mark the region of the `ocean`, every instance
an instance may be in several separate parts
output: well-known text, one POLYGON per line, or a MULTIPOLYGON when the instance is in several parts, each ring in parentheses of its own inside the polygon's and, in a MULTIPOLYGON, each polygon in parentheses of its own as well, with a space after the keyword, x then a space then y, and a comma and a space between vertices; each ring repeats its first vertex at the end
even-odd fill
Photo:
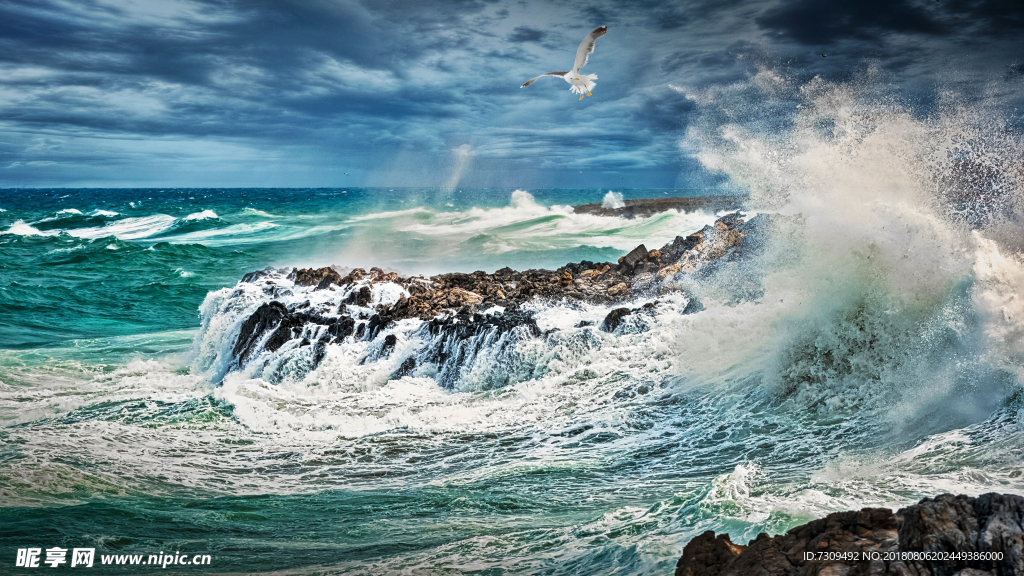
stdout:
MULTIPOLYGON (((365 340, 330 345, 317 368, 265 377, 224 365, 242 320, 270 296, 237 284, 245 273, 268 267, 376 267, 408 274, 551 267, 584 260, 613 262, 642 242, 651 249, 712 224, 721 214, 671 211, 636 219, 573 213, 569 206, 605 200, 612 191, 626 199, 710 195, 711 189, 46 189, 0 192, 0 573, 35 573, 13 565, 19 548, 95 548, 93 573, 462 574, 670 574, 687 540, 709 528, 743 542, 761 532, 778 533, 833 511, 870 506, 900 507, 939 493, 1024 492, 1021 370, 1024 365, 1024 275, 1019 228, 1011 225, 1021 184, 1012 163, 989 162, 982 192, 960 186, 972 173, 968 158, 944 153, 964 141, 925 138, 946 126, 902 116, 902 122, 862 124, 851 137, 813 132, 780 155, 757 151, 755 135, 738 135, 701 161, 729 172, 752 193, 744 217, 771 215, 771 241, 756 256, 678 278, 685 291, 637 297, 659 304, 640 329, 607 333, 594 328, 613 306, 539 299, 528 306, 543 334, 520 342, 514 356, 479 355, 446 386, 425 370, 396 378, 388 360, 367 361, 365 340), (211 556, 208 564, 158 568, 146 563, 149 556, 211 556), (686 310, 687 298, 700 298, 700 311, 686 310)), ((401 345, 414 346, 418 319, 389 328, 401 345)), ((286 306, 309 294, 282 294, 286 306)))

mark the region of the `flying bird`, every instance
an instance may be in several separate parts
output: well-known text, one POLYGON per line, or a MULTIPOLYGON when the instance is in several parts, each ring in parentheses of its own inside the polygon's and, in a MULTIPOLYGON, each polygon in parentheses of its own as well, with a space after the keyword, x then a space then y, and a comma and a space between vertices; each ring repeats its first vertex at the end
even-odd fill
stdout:
POLYGON ((583 66, 587 63, 589 54, 593 53, 596 39, 607 33, 607 26, 602 26, 593 30, 582 42, 577 50, 574 66, 571 71, 550 72, 533 78, 523 84, 521 88, 527 87, 543 76, 556 76, 561 77, 571 84, 570 90, 580 95, 579 100, 583 100, 583 95, 591 96, 591 90, 596 85, 597 74, 589 75, 579 73, 583 66))

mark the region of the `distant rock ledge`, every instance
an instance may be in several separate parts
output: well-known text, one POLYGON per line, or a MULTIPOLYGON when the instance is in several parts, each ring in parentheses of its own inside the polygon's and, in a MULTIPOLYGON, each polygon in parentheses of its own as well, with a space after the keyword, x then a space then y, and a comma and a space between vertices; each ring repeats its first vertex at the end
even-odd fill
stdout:
POLYGON ((629 219, 640 217, 648 217, 657 213, 673 210, 685 212, 693 212, 698 210, 715 211, 730 211, 740 209, 747 198, 743 196, 733 195, 717 195, 713 196, 651 198, 641 199, 628 199, 623 201, 623 206, 615 208, 606 207, 603 203, 594 203, 579 205, 573 208, 576 214, 591 214, 601 216, 617 216, 629 219))
POLYGON ((1024 496, 989 493, 976 498, 945 494, 893 512, 884 508, 866 508, 859 511, 839 512, 794 528, 782 535, 770 537, 763 533, 745 546, 732 543, 728 535, 707 531, 686 544, 674 576, 839 576, 848 575, 909 576, 1001 576, 1024 575, 1024 496))

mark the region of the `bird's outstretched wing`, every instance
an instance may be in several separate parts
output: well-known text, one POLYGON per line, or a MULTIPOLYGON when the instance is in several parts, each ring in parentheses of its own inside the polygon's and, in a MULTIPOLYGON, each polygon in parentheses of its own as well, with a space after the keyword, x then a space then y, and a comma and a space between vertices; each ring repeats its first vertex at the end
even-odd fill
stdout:
POLYGON ((573 69, 573 73, 578 73, 581 68, 587 63, 589 54, 593 53, 595 45, 596 39, 606 34, 608 29, 607 26, 602 26, 593 30, 581 43, 577 51, 573 69))
POLYGON ((549 72, 533 78, 521 85, 521 88, 525 87, 530 85, 540 78, 544 76, 554 76, 563 77, 570 72, 566 71, 559 71, 557 72, 549 72))

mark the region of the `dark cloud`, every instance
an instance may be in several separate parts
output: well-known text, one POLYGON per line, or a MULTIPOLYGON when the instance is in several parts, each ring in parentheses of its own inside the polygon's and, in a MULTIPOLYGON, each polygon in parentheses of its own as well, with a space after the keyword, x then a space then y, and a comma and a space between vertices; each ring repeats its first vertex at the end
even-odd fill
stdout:
POLYGON ((508 37, 509 41, 518 43, 527 42, 538 42, 544 39, 547 34, 546 32, 538 29, 527 26, 517 26, 508 37))
POLYGON ((787 36, 801 43, 818 45, 831 44, 846 38, 867 38, 888 32, 935 34, 946 34, 950 30, 934 17, 934 10, 925 7, 924 3, 907 0, 860 0, 856 2, 836 2, 829 0, 791 0, 766 11, 757 18, 757 23, 764 28, 787 36))

